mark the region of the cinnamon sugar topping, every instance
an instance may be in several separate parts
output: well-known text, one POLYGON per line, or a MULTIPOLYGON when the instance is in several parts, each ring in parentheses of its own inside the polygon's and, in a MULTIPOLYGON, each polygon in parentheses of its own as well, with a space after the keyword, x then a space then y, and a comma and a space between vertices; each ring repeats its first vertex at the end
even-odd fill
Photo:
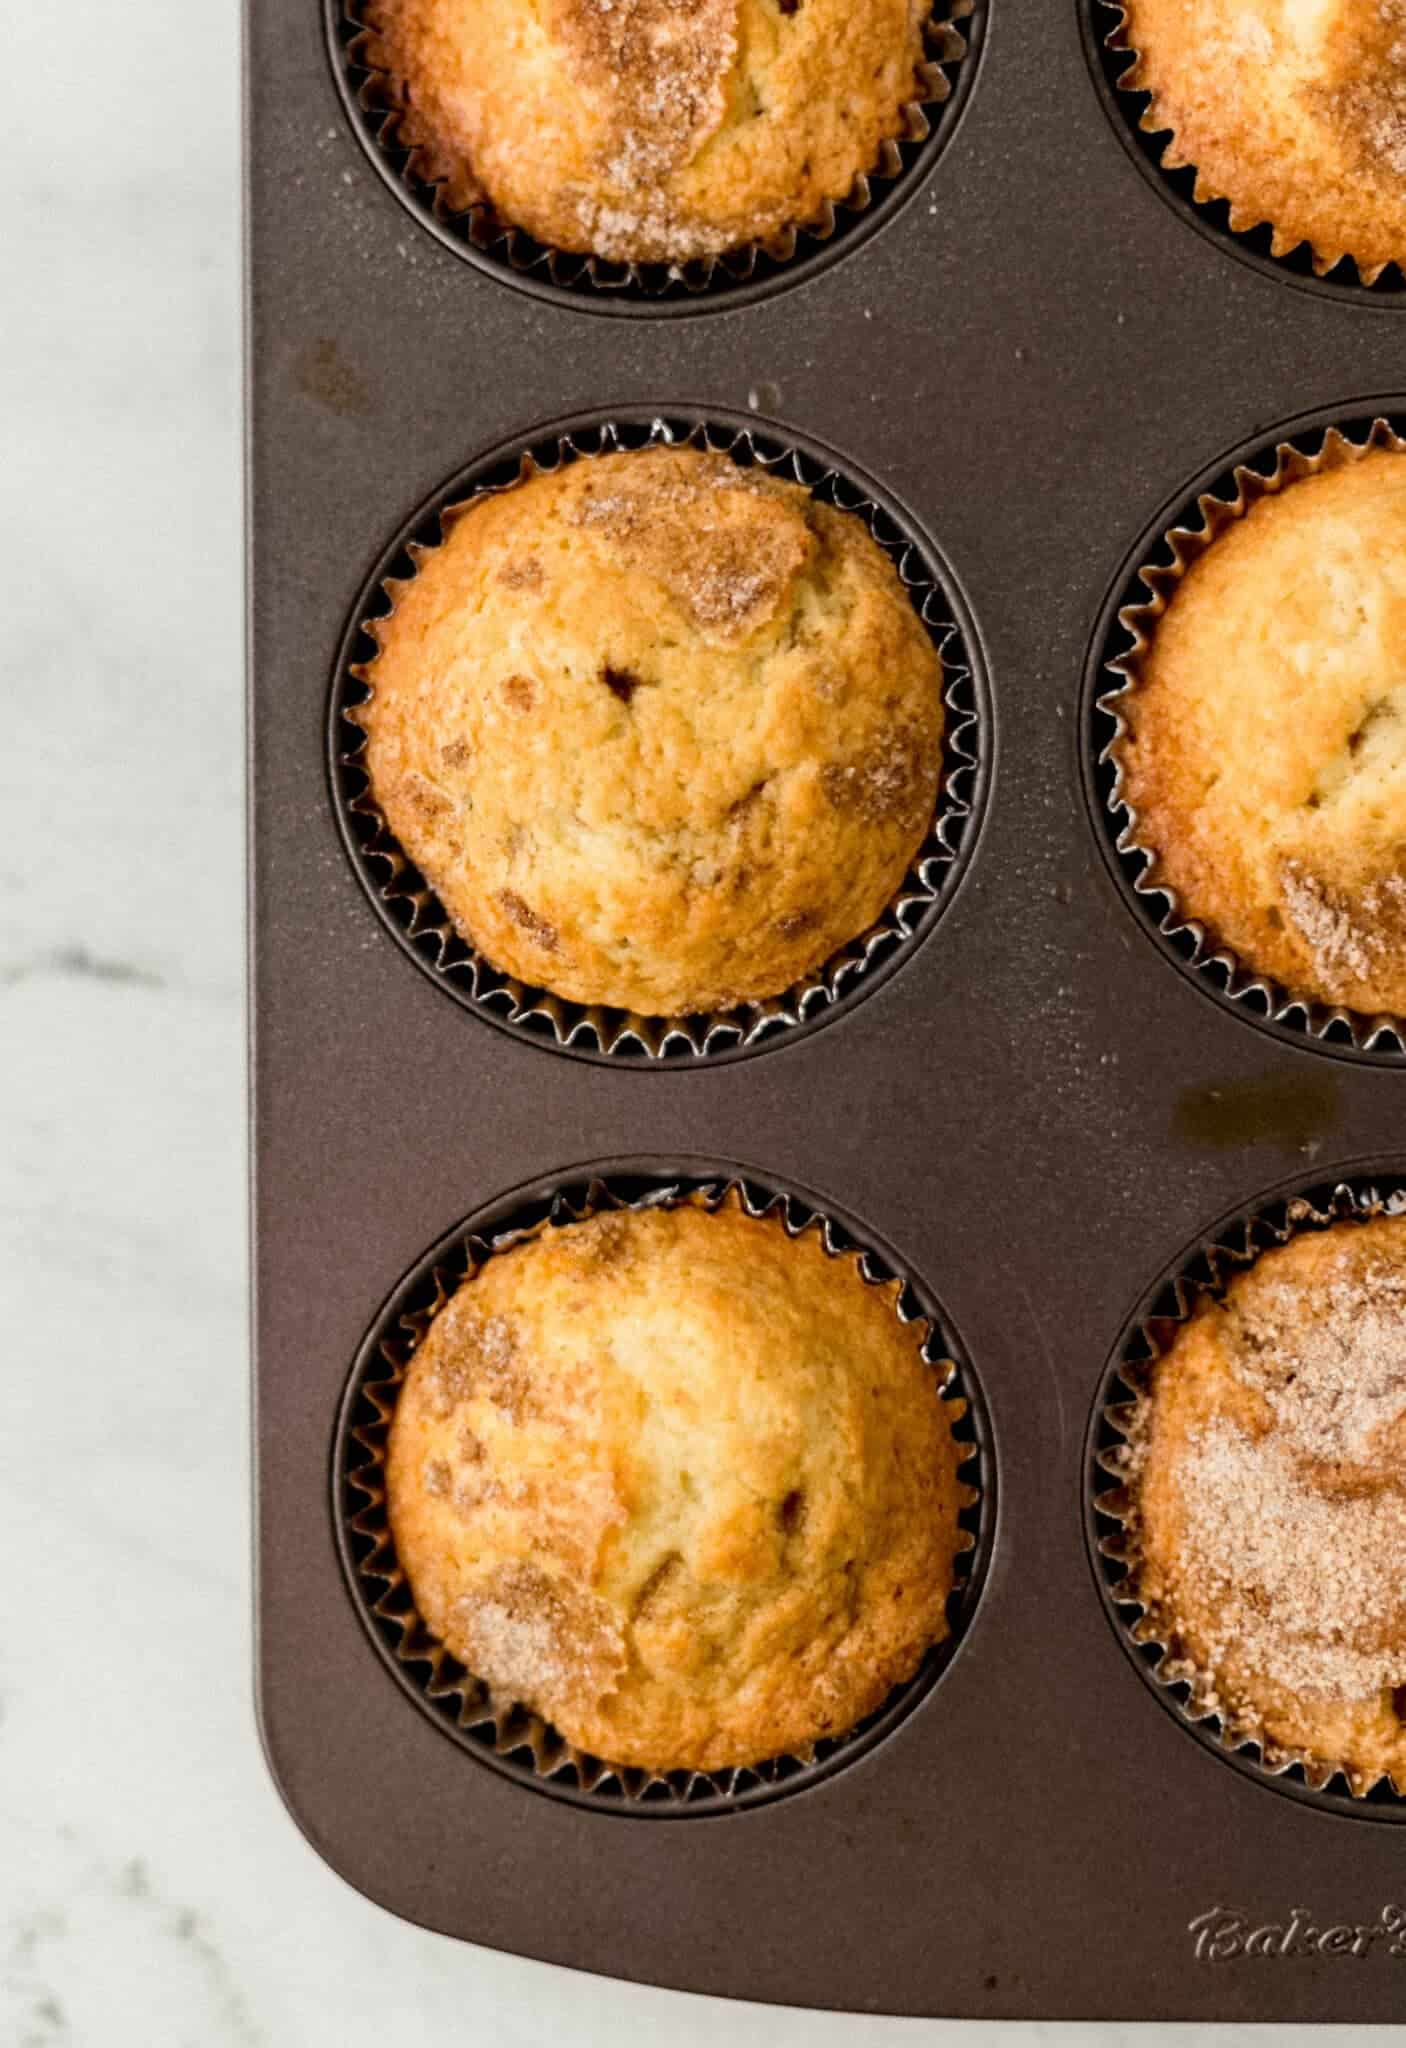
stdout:
POLYGON ((1257 1437, 1221 1416, 1198 1432, 1186 1470, 1188 1493, 1184 1569, 1197 1577, 1218 1611, 1219 1638, 1205 1647, 1212 1674, 1225 1686, 1219 1670, 1229 1657, 1237 1671, 1256 1673, 1281 1688, 1306 1697, 1362 1699, 1406 1681, 1406 1494, 1388 1481, 1362 1482, 1362 1491, 1323 1490, 1289 1440, 1273 1432, 1257 1437))
POLYGON ((1351 76, 1330 95, 1330 105, 1340 128, 1371 165, 1406 182, 1406 0, 1378 0, 1374 10, 1367 0, 1356 0, 1362 14, 1354 19, 1348 42, 1347 67, 1351 76))
POLYGON ((1406 1272, 1382 1262, 1357 1273, 1344 1260, 1336 1273, 1306 1301, 1303 1288, 1270 1273, 1262 1274, 1251 1312, 1232 1303, 1227 1312, 1237 1375, 1265 1398, 1286 1441, 1300 1455, 1321 1460, 1362 1462, 1380 1448, 1380 1433, 1406 1415, 1406 1272))
POLYGON ((602 178, 616 196, 614 205, 581 200, 591 214, 598 247, 605 256, 645 235, 668 239, 671 209, 661 186, 720 128, 726 115, 729 77, 737 55, 738 0, 556 0, 555 33, 576 56, 585 83, 606 110, 609 128, 598 166, 602 178))
POLYGON ((618 1625, 605 1603, 560 1584, 529 1562, 501 1568, 490 1580, 457 1603, 451 1618, 456 1647, 470 1669, 524 1701, 541 1700, 563 1686, 592 1687, 603 1693, 625 1660, 618 1625))
POLYGON ((595 491, 583 499, 574 515, 580 525, 608 537, 622 561, 655 577, 699 631, 723 643, 747 637, 776 613, 794 577, 804 569, 816 545, 805 521, 787 500, 768 492, 762 479, 750 475, 724 456, 687 469, 667 471, 656 463, 633 478, 617 477, 608 491, 595 491))
POLYGON ((442 1336, 433 1373, 425 1378, 426 1394, 436 1412, 442 1417, 467 1400, 482 1397, 501 1409, 514 1423, 522 1421, 532 1405, 532 1375, 519 1353, 516 1328, 508 1318, 500 1316, 481 1317, 456 1300, 442 1313, 442 1336))
POLYGON ((1230 1296, 1219 1327, 1235 1378, 1264 1408, 1215 1414, 1190 1432, 1185 1476, 1182 1574, 1198 1584, 1198 1605, 1217 1616, 1206 1655, 1217 1684, 1235 1690, 1218 1668, 1224 1663, 1304 1697, 1359 1700, 1406 1681, 1406 1478, 1400 1467, 1401 1424, 1406 1418, 1406 1270, 1383 1261, 1365 1264, 1351 1240, 1326 1274, 1309 1285, 1262 1270, 1250 1301, 1230 1296))
POLYGON ((1312 955, 1319 978, 1368 980, 1406 940, 1406 877, 1395 873, 1382 877, 1355 894, 1333 889, 1294 860, 1285 860, 1280 870, 1280 888, 1289 919, 1312 955))
POLYGON ((930 782, 927 753, 920 735, 895 729, 880 746, 853 760, 827 765, 822 774, 822 785, 826 798, 837 810, 850 810, 871 821, 906 815, 925 802, 930 782))

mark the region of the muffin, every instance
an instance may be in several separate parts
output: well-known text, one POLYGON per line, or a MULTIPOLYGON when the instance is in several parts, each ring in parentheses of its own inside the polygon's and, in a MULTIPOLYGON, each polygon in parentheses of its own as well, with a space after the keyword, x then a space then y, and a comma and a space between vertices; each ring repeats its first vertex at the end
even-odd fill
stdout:
POLYGON ((943 665, 894 568, 860 519, 819 502, 801 487, 696 448, 660 446, 576 461, 472 502, 394 596, 394 613, 372 626, 380 652, 363 671, 371 698, 352 715, 364 726, 371 797, 464 938, 501 971, 570 1000, 654 1017, 716 1012, 781 993, 871 926, 894 897, 933 823, 942 759, 943 665))
POLYGON ((1138 59, 1120 83, 1152 95, 1143 127, 1173 134, 1163 165, 1196 167, 1198 200, 1228 199, 1232 227, 1239 231, 1269 222, 1277 255, 1307 241, 1320 274, 1349 255, 1370 283, 1388 263, 1406 263, 1406 0, 1175 0, 1123 0, 1127 43, 1138 59))
POLYGON ((1127 729, 1115 748, 1121 771, 1119 794, 1134 814, 1134 838, 1156 858, 1151 879, 1173 892, 1181 916, 1201 922, 1247 966, 1297 996, 1374 1015, 1406 1013, 1406 485, 1402 448, 1380 447, 1358 459, 1339 441, 1336 460, 1249 505, 1185 571, 1145 646, 1125 663, 1132 685, 1117 703, 1127 729))
POLYGON ((793 1239, 778 1219, 752 1217, 730 1196, 725 1206, 611 1211, 553 1229, 490 1258, 439 1313, 413 1359, 394 1411, 387 1461, 387 1507, 397 1553, 426 1626, 500 1699, 528 1706, 579 1748, 622 1766, 712 1771, 791 1753, 848 1730, 915 1673, 927 1648, 944 1636, 968 1489, 958 1480, 954 1415, 920 1349, 925 1331, 895 1315, 897 1286, 873 1286, 810 1231, 793 1239))
POLYGON ((682 262, 715 255, 813 221, 879 164, 884 144, 906 132, 905 107, 922 96, 923 31, 932 0, 556 0, 539 8, 513 0, 366 0, 367 61, 390 76, 400 105, 399 140, 414 152, 413 169, 460 211, 486 199, 498 217, 553 248, 627 263, 682 262))
POLYGON ((1155 1365, 1131 1434, 1128 1464, 1135 1563, 1132 1586, 1172 1656, 1188 1664, 1197 1705, 1221 1716, 1233 1740, 1253 1738, 1325 1772, 1341 1767, 1359 1792, 1387 1775, 1406 1793, 1406 1218, 1396 1215, 1297 1235, 1234 1278, 1222 1300, 1205 1299, 1155 1365))

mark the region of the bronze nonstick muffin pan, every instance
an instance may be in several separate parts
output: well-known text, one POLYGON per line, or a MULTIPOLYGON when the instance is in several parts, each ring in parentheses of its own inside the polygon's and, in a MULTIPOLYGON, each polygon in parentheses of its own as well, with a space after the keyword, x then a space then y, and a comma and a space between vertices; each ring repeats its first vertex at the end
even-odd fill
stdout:
POLYGON ((1406 1802, 1277 1768, 1187 1714, 1120 1596, 1106 1459, 1140 1342, 1308 1196, 1316 1212, 1397 1197, 1406 1171, 1406 1064, 1392 1023, 1305 1013, 1246 978, 1146 894, 1108 764, 1126 630, 1165 536, 1280 445, 1406 419, 1406 295, 1274 258, 1195 206, 1135 127, 1101 0, 976 0, 939 64, 944 92, 864 204, 823 239, 706 277, 590 278, 475 222, 446 221, 393 155, 340 8, 315 0, 248 0, 251 888, 259 1705, 269 1763, 297 1822, 335 1870, 389 1910, 464 1939, 627 1979, 794 2005, 917 2015, 1380 2022, 1406 2018, 1406 1802), (360 800, 348 675, 400 549, 468 491, 507 483, 522 451, 698 433, 863 510, 952 664, 950 818, 882 946, 763 1030, 745 1015, 676 1038, 554 1012, 537 991, 478 976, 360 800), (420 1635, 375 1519, 376 1431, 442 1273, 599 1186, 624 1201, 732 1183, 862 1250, 937 1332, 926 1355, 969 1401, 970 1544, 941 1654, 850 1739, 703 1783, 618 1774, 485 1693, 420 1635))

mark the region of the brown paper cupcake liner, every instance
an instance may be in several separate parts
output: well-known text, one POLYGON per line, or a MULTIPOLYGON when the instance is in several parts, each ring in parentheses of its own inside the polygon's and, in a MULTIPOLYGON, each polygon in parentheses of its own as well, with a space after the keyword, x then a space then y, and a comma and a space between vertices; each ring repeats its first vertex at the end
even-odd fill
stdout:
POLYGON ((333 1457, 333 1512, 340 1554, 354 1604, 381 1659, 405 1693, 466 1751, 526 1786, 607 1811, 667 1816, 727 1813, 806 1788, 874 1748, 924 1699, 950 1664, 977 1609, 996 1507, 989 1427, 978 1387, 927 1294, 855 1228, 801 1196, 726 1169, 703 1174, 639 1168, 580 1172, 519 1191, 452 1230, 407 1273, 382 1308, 359 1351, 342 1404, 333 1457), (955 1585, 947 1605, 948 1634, 880 1708, 842 1736, 824 1738, 805 1751, 715 1773, 686 1770, 664 1773, 618 1766, 576 1748, 539 1716, 469 1673, 427 1629, 397 1557, 387 1515, 384 1470, 390 1424, 409 1364, 440 1308, 494 1253, 600 1211, 680 1205, 687 1202, 714 1211, 727 1203, 755 1217, 776 1217, 793 1238, 817 1232, 829 1256, 848 1260, 866 1282, 889 1293, 898 1318, 925 1331, 922 1352, 938 1380, 955 1436, 967 1451, 959 1468, 965 1487, 955 1585))
POLYGON ((499 451, 455 478, 402 529, 360 595, 340 650, 330 706, 329 763, 334 808, 354 868, 384 925, 409 956, 462 1004, 539 1042, 586 1057, 656 1061, 751 1053, 823 1022, 878 985, 933 927, 954 893, 975 839, 985 790, 986 695, 976 636, 950 573, 932 546, 873 485, 846 472, 826 450, 718 413, 705 418, 627 413, 566 423, 543 437, 499 451), (398 590, 472 500, 581 457, 661 443, 707 448, 804 484, 819 498, 860 517, 894 564, 943 661, 946 722, 938 802, 932 826, 901 886, 879 919, 805 978, 777 996, 720 1014, 662 1017, 576 1003, 504 973, 460 935, 444 907, 394 837, 372 795, 362 762, 366 743, 356 712, 372 695, 366 672, 377 651, 366 624, 393 611, 398 590))
POLYGON ((1242 962, 1207 923, 1185 912, 1159 871, 1158 851, 1140 840, 1138 814, 1124 794, 1123 753, 1128 738, 1125 704, 1139 686, 1141 665, 1174 592, 1189 568, 1251 505, 1302 478, 1355 462, 1376 448, 1406 449, 1406 415, 1376 413, 1341 420, 1321 415, 1259 439, 1190 489, 1171 516, 1161 515, 1140 543, 1110 596, 1096 635, 1090 668, 1087 779, 1112 871, 1129 903, 1169 956, 1239 1014, 1296 1042, 1381 1063, 1398 1063, 1406 1052, 1406 1021, 1389 1015, 1366 1015, 1298 994, 1242 962))
POLYGON ((678 263, 623 263, 554 249, 498 216, 486 198, 461 212, 452 208, 423 151, 407 133, 408 106, 396 81, 377 61, 376 32, 365 20, 367 0, 323 0, 335 75, 352 125, 385 182, 442 242, 467 259, 539 295, 569 294, 604 311, 633 312, 697 310, 712 303, 734 304, 809 275, 875 231, 920 184, 958 123, 975 70, 989 0, 940 0, 924 31, 924 58, 918 73, 919 94, 901 108, 901 133, 884 143, 878 164, 857 178, 843 199, 826 204, 817 215, 766 238, 717 255, 678 263))
POLYGON ((1253 1717, 1230 1711, 1217 1696, 1212 1679, 1185 1652, 1170 1618, 1143 1600, 1139 1591, 1140 1523, 1132 1466, 1151 1399, 1156 1365, 1205 1297, 1221 1298, 1235 1274, 1301 1232, 1326 1229, 1337 1223, 1406 1212, 1406 1176, 1382 1175, 1321 1183, 1253 1205, 1221 1224, 1156 1285, 1123 1335, 1095 1402, 1086 1455, 1086 1527, 1103 1603, 1128 1654, 1158 1698, 1206 1747, 1255 1778, 1320 1806, 1369 1818, 1406 1822, 1406 1785, 1276 1743, 1253 1717))
POLYGON ((1172 205, 1209 237, 1268 274, 1338 296, 1406 306, 1406 274, 1396 262, 1361 268, 1349 253, 1316 249, 1309 241, 1287 235, 1250 208, 1238 207, 1178 151, 1175 132, 1159 120, 1151 94, 1140 85, 1140 60, 1123 0, 1081 0, 1090 63, 1108 110, 1130 154, 1172 205))

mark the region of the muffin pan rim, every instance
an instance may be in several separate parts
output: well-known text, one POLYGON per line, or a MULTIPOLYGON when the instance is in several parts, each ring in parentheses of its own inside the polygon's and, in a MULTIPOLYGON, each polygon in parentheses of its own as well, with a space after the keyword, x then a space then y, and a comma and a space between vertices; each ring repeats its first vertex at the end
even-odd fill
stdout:
MULTIPOLYGON (((1115 1561, 1103 1548, 1107 1532, 1100 1524, 1118 1525, 1099 1504, 1118 1484, 1101 1463, 1109 1411, 1134 1397, 1134 1387, 1122 1376, 1129 1349, 1152 1319, 1157 1301, 1189 1282, 1187 1314, 1176 1319, 1184 1324, 1198 1300, 1221 1289, 1195 1280, 1191 1271, 1207 1252, 1225 1254, 1231 1272, 1247 1271, 1272 1245, 1259 1241, 1252 1258, 1240 1257, 1226 1239, 1241 1231, 1277 1236, 1267 1219, 1274 1210, 1304 1198, 1321 1215, 1315 1197, 1323 1197, 1331 1210, 1344 1189, 1351 1194, 1354 1213, 1362 1193, 1376 1181, 1384 1187, 1383 1213, 1406 1214, 1406 1153, 1365 1155, 1334 1164, 1324 1172, 1301 1169, 1231 1207, 1189 1239, 1139 1295, 1121 1327, 1095 1385, 1080 1461, 1081 1512, 1087 1561, 1100 1604, 1121 1649, 1163 1711, 1208 1754, 1249 1781, 1330 1819, 1392 1827, 1406 1826, 1406 1791, 1367 1798, 1332 1788, 1342 1782, 1341 1768, 1318 1790, 1291 1774, 1300 1768, 1293 1762, 1277 1768, 1264 1764, 1255 1741, 1233 1743, 1220 1734, 1216 1716, 1192 1714, 1184 1680, 1159 1677, 1157 1667, 1166 1650, 1157 1642, 1155 1659, 1145 1657, 1131 1635, 1135 1617, 1143 1611, 1135 1600, 1118 1601, 1115 1561), (1387 1206, 1395 1196, 1400 1204, 1394 1211, 1387 1206)), ((1321 1226, 1300 1220, 1289 1225, 1279 1242, 1321 1226)))
MULTIPOLYGON (((1000 1535, 999 1449, 992 1413, 979 1373, 941 1298, 880 1231, 858 1222, 846 1206, 812 1192, 793 1177, 757 1173, 735 1161, 641 1154, 580 1163, 541 1174, 490 1199, 452 1225, 406 1267, 382 1299, 357 1346, 336 1407, 329 1457, 330 1505, 343 1589, 375 1654, 402 1694, 456 1749, 520 1787, 589 1813, 622 1820, 681 1821, 740 1817, 813 1792, 865 1761, 929 1705, 979 1623, 1000 1535), (741 1194, 749 1213, 778 1217, 791 1237, 834 1224, 861 1259, 876 1258, 930 1326, 931 1365, 951 1368, 938 1384, 944 1399, 965 1402, 961 1425, 969 1448, 956 1469, 978 1498, 960 1511, 959 1525, 972 1539, 957 1552, 957 1574, 946 1604, 948 1634, 927 1649, 917 1671, 817 1759, 778 1757, 736 1769, 747 1775, 781 1764, 796 1768, 739 1791, 679 1792, 654 1800, 636 1790, 601 1794, 592 1786, 570 1783, 514 1760, 528 1737, 511 1746, 474 1738, 472 1730, 493 1718, 453 1723, 406 1667, 425 1660, 402 1657, 380 1628, 368 1582, 386 1575, 367 1571, 356 1546, 367 1501, 354 1505, 358 1473, 382 1464, 357 1438, 357 1413, 379 1372, 391 1371, 381 1348, 401 1324, 405 1303, 471 1242, 487 1245, 489 1257, 515 1242, 516 1218, 549 1204, 528 1235, 552 1228, 559 1204, 570 1216, 599 1213, 598 1188, 615 1207, 613 1187, 638 1182, 648 1191, 617 1206, 648 1207, 674 1190, 741 1194), (791 1203, 807 1212, 797 1230, 791 1230, 791 1203)), ((631 1772, 655 1784, 731 1775, 691 1771, 631 1772)), ((620 1769, 592 1758, 604 1779, 620 1781, 620 1769)), ((529 1719, 558 1741, 557 1733, 533 1714, 529 1719)))
POLYGON ((1118 85, 1110 60, 1133 55, 1114 46, 1110 39, 1123 27, 1127 14, 1122 0, 1072 0, 1079 18, 1084 53, 1094 86, 1122 146, 1147 183, 1160 194, 1165 204, 1213 246, 1259 274, 1321 299, 1382 312, 1406 310, 1406 267, 1394 265, 1401 282, 1367 284, 1359 280, 1345 281, 1293 268, 1293 258, 1310 245, 1302 241, 1295 250, 1278 257, 1250 246, 1250 237, 1264 228, 1237 231, 1210 217, 1211 210, 1223 206, 1225 201, 1197 201, 1177 191, 1151 146, 1161 137, 1163 148, 1172 131, 1164 129, 1141 131, 1139 101, 1148 98, 1143 90, 1118 85))
MULTIPOLYGON (((766 275, 715 285, 711 280, 696 290, 674 286, 650 296, 634 285, 620 291, 594 285, 572 285, 534 276, 458 235, 395 169, 358 98, 342 28, 356 24, 344 11, 344 0, 320 0, 322 36, 340 109, 372 169, 397 204, 453 256, 488 277, 543 304, 610 317, 645 320, 700 316, 750 308, 812 281, 883 233, 928 187, 940 161, 957 137, 976 90, 987 38, 991 0, 967 0, 968 12, 943 17, 964 36, 966 51, 954 64, 955 78, 945 99, 906 101, 924 110, 931 126, 929 135, 913 145, 914 157, 886 182, 887 189, 859 211, 846 213, 844 201, 833 202, 837 223, 827 238, 807 237, 815 245, 787 259, 775 259, 766 275)), ((875 168, 860 176, 877 179, 883 175, 875 168)))
MULTIPOLYGON (((1133 595, 1141 586, 1141 567, 1154 560, 1168 532, 1199 517, 1199 500, 1240 467, 1254 468, 1284 445, 1337 428, 1351 440, 1356 429, 1369 430, 1378 418, 1406 427, 1405 391, 1318 407, 1270 426, 1219 455, 1165 501, 1122 558, 1096 615, 1084 664, 1075 729, 1078 737, 1080 784, 1088 817, 1115 894, 1160 956, 1225 1013, 1285 1045, 1352 1066, 1399 1072, 1406 1063, 1406 1019, 1375 1019, 1292 994, 1216 940, 1188 955, 1173 943, 1179 933, 1203 928, 1193 913, 1184 917, 1171 892, 1155 881, 1141 892, 1118 843, 1130 830, 1125 803, 1100 786, 1113 738, 1100 739, 1100 725, 1113 723, 1105 701, 1131 685, 1113 667, 1123 611, 1146 601, 1133 595), (1327 1037, 1340 1016, 1368 1035, 1394 1035, 1394 1048, 1327 1037), (1228 957, 1246 983, 1236 991, 1222 985, 1223 963, 1228 957), (1320 1024, 1287 1022, 1285 1012, 1327 1011, 1320 1024), (1262 995, 1275 1004, 1269 1014, 1258 1006, 1262 995)), ((1132 845, 1126 853, 1130 863, 1149 850, 1132 845)))
MULTIPOLYGON (((997 767, 997 726, 987 646, 963 585, 940 544, 904 502, 858 464, 809 433, 762 414, 683 401, 662 405, 638 402, 587 409, 528 427, 482 451, 443 482, 402 522, 357 590, 338 642, 326 699, 324 765, 327 798, 346 860, 377 921, 421 974, 461 1009, 541 1052, 631 1072, 703 1070, 771 1055, 844 1020, 913 961, 948 916, 977 862, 997 767), (922 563, 928 589, 938 597, 952 625, 938 646, 944 657, 944 765, 934 822, 879 921, 838 948, 806 981, 766 1001, 781 1004, 802 987, 801 1014, 768 1027, 756 1022, 737 1042, 713 1047, 706 1042, 727 1020, 713 1019, 701 1044, 671 1055, 666 1044, 687 1032, 689 1018, 643 1020, 658 1027, 664 1049, 621 1050, 624 1028, 607 1046, 585 1007, 542 990, 526 989, 532 1004, 520 1014, 504 1014, 493 989, 485 995, 462 985, 444 965, 429 959, 370 871, 370 858, 352 820, 361 798, 347 794, 347 775, 364 774, 348 751, 348 684, 356 682, 357 652, 393 569, 418 531, 478 493, 515 486, 484 483, 497 470, 550 444, 560 447, 578 435, 622 426, 651 434, 658 427, 706 435, 716 427, 730 436, 730 448, 746 441, 797 455, 853 488, 891 524, 922 563), (936 859, 927 849, 950 828, 956 836, 927 901, 905 923, 896 907, 911 899, 911 877, 936 859), (863 948, 838 991, 805 1008, 822 982, 856 948, 863 948), (568 1033, 532 1028, 533 1015, 551 1015, 552 1004, 580 1017, 568 1033), (886 920, 901 926, 875 963, 871 952, 886 920), (968 702, 960 717, 952 710, 951 689, 963 689, 968 702), (947 645, 954 632, 960 659, 947 661, 947 645), (589 1029, 597 1042, 578 1042, 589 1029)), ((470 958, 503 973, 471 947, 470 958)))

